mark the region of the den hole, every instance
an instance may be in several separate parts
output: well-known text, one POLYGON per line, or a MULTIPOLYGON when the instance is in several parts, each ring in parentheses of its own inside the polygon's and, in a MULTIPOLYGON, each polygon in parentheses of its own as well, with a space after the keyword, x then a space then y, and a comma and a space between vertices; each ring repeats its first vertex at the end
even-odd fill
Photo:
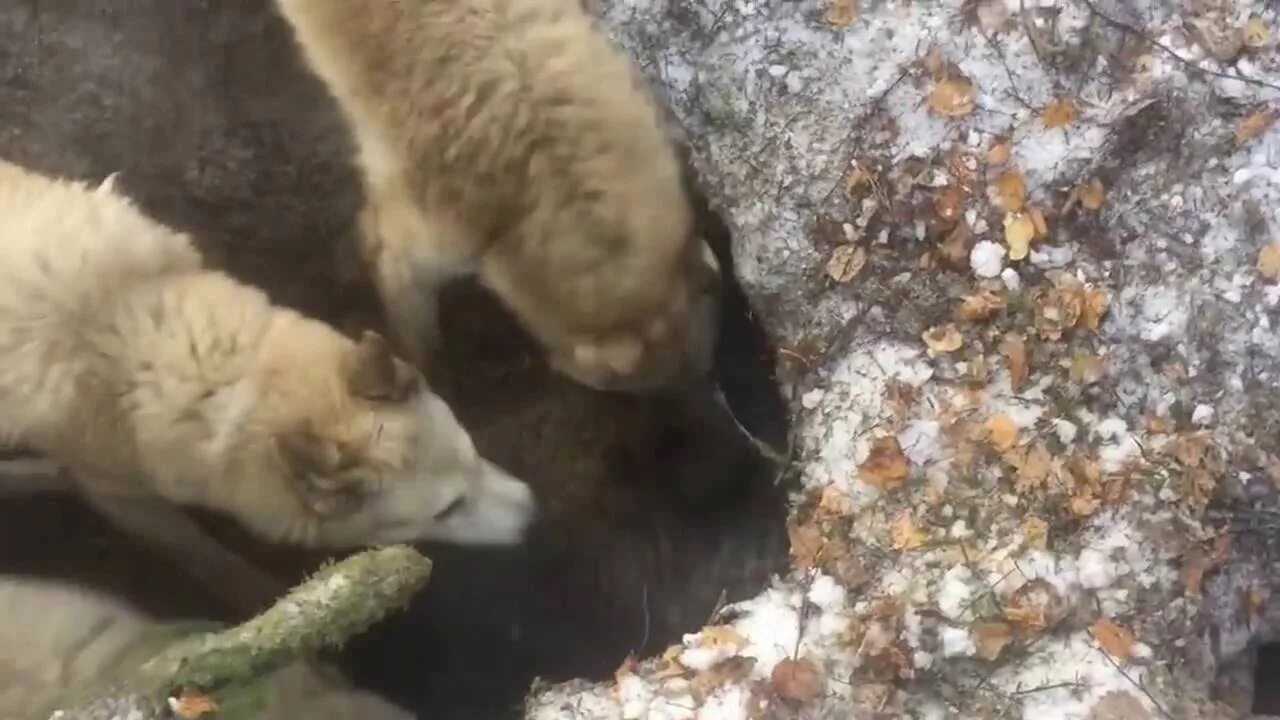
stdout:
MULTIPOLYGON (((407 610, 369 631, 333 658, 360 684, 427 718, 516 718, 532 680, 607 679, 628 654, 652 655, 705 623, 720 605, 754 596, 787 564, 786 495, 779 469, 743 431, 783 456, 788 438, 787 410, 772 370, 774 353, 731 269, 730 234, 690 183, 700 206, 701 228, 726 269, 726 292, 714 384, 660 397, 638 398, 589 391, 551 373, 511 319, 487 294, 466 283, 450 289, 443 304, 444 352, 430 378, 473 434, 480 450, 533 484, 547 512, 527 546, 506 551, 426 545, 435 565, 432 581, 407 610)), ((286 27, 266 1, 173 4, 170 0, 131 0, 100 9, 81 3, 7 4, 0 9, 0 156, 51 173, 93 179, 120 171, 120 187, 160 220, 191 233, 211 261, 271 293, 276 300, 347 328, 379 324, 372 294, 363 280, 337 271, 359 199, 359 183, 348 160, 352 144, 329 96, 301 66, 286 27)), ((70 579, 120 595, 163 617, 235 620, 155 555, 127 540, 73 498, 50 495, 0 501, 0 572, 70 579)), ((301 578, 327 556, 254 543, 222 518, 205 517, 218 536, 287 579, 301 578)))
POLYGON ((1253 686, 1252 711, 1255 715, 1280 716, 1280 643, 1269 643, 1260 646, 1257 651, 1253 686))

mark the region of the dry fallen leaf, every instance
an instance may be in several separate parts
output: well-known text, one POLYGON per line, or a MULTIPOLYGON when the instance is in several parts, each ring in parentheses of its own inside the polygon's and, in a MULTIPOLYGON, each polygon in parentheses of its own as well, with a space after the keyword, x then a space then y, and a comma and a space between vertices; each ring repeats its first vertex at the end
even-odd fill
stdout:
POLYGON ((1010 453, 1006 454, 1007 459, 1012 459, 1016 468, 1015 487, 1015 492, 1021 495, 1043 486, 1053 469, 1053 459, 1042 441, 1035 441, 1021 453, 1010 453))
POLYGON ((735 683, 746 679, 757 662, 757 658, 736 656, 728 658, 697 674, 690 683, 690 689, 695 699, 701 701, 713 693, 715 689, 729 683, 735 683))
POLYGON ((1063 98, 1052 103, 1041 112, 1041 120, 1046 128, 1052 129, 1064 127, 1075 121, 1078 113, 1076 107, 1070 99, 1063 98))
POLYGON ((989 165, 999 166, 1006 164, 1011 156, 1011 143, 1007 140, 1000 140, 992 145, 988 150, 986 158, 989 165))
POLYGON ((1022 532, 1027 543, 1032 549, 1043 550, 1047 549, 1049 527, 1046 522, 1037 516, 1031 515, 1024 520, 1022 526, 1022 532))
POLYGON ((991 416, 985 423, 985 429, 988 441, 999 451, 1004 452, 1014 447, 1018 439, 1018 429, 1010 417, 1002 413, 991 416))
POLYGON ((770 685, 776 694, 785 699, 798 702, 803 702, 814 699, 823 691, 823 678, 817 667, 810 660, 786 658, 777 664, 770 677, 770 685))
POLYGON ((1269 280, 1274 281, 1280 281, 1280 244, 1276 243, 1272 243, 1264 247, 1259 253, 1257 261, 1257 268, 1260 274, 1269 280))
POLYGON ((1059 621, 1064 613, 1064 604, 1057 590, 1044 579, 1038 578, 1027 582, 1014 591, 1004 608, 1004 616, 1023 633, 1031 635, 1038 634, 1059 621))
POLYGON ((1184 556, 1180 574, 1180 578, 1184 587, 1184 594, 1189 597, 1200 597, 1202 593, 1202 583, 1204 575, 1211 566, 1210 558, 1201 548, 1194 548, 1184 556))
POLYGON ((850 281, 858 274, 865 265, 867 260, 867 252, 862 246, 851 244, 841 244, 834 249, 826 265, 826 272, 835 282, 844 283, 850 281))
POLYGON ((168 703, 172 712, 185 720, 196 720, 208 714, 216 712, 219 708, 218 704, 211 696, 193 692, 184 692, 180 697, 169 697, 168 703))
POLYGON ((938 217, 948 223, 953 222, 960 218, 964 210, 965 194, 961 188, 955 185, 948 185, 938 191, 934 198, 934 208, 938 217))
POLYGON ((948 77, 938 82, 934 87, 928 99, 929 106, 935 113, 944 117, 962 117, 972 112, 975 106, 974 99, 974 87, 968 79, 961 77, 948 77))
POLYGON ((1237 122, 1235 130, 1235 138, 1238 144, 1243 144, 1265 132, 1275 122, 1277 115, 1272 109, 1264 107, 1237 122))
POLYGON ((1107 619, 1103 618, 1094 623, 1089 629, 1091 635, 1104 651, 1119 662, 1126 662, 1132 658, 1135 641, 1133 634, 1127 629, 1122 627, 1107 619))
POLYGON ((1104 204, 1106 197, 1106 191, 1099 178, 1093 178, 1088 184, 1082 185, 1079 189, 1079 200, 1081 205, 1086 209, 1090 211, 1098 211, 1104 204))
POLYGON ((851 166, 845 177, 845 188, 846 194, 852 197, 855 191, 865 185, 871 185, 874 189, 876 181, 876 176, 874 171, 855 161, 851 166))
POLYGON ((1000 353, 1005 356, 1009 368, 1011 389, 1017 393, 1024 388, 1029 379, 1029 368, 1027 358, 1026 344, 1021 334, 1015 333, 1009 333, 1003 339, 1000 346, 1000 353))
POLYGON ((660 681, 671 678, 683 676, 687 670, 679 661, 680 656, 684 653, 685 647, 681 644, 676 644, 668 647, 664 652, 660 660, 660 667, 651 677, 660 681))
POLYGON ((964 296, 954 315, 957 320, 971 322, 989 319, 1006 307, 1006 301, 1002 296, 992 291, 984 289, 975 294, 964 296))
POLYGON ((1242 39, 1245 46, 1255 49, 1263 48, 1269 44, 1271 39, 1271 30, 1261 18, 1257 17, 1252 17, 1245 25, 1242 32, 1242 39))
POLYGON ((1035 224, 1029 213, 1021 212, 1005 214, 1004 220, 1005 240, 1008 247, 1008 256, 1010 260, 1021 260, 1027 257, 1031 240, 1035 237, 1036 231, 1035 224))
POLYGON ((994 621, 977 622, 970 626, 970 633, 975 643, 977 656, 985 660, 992 661, 996 660, 1007 645, 1013 641, 1012 629, 1008 623, 994 621))
POLYGON ((1248 590, 1245 600, 1245 606, 1251 621, 1255 621, 1260 617, 1266 602, 1266 597, 1262 591, 1255 587, 1253 587, 1248 590))
POLYGON ((1098 330, 1102 318, 1108 311, 1110 304, 1109 296, 1102 290, 1095 288, 1089 288, 1084 291, 1083 304, 1077 325, 1082 328, 1094 331, 1098 330))
POLYGON ((912 514, 908 511, 904 511, 898 515, 891 525, 890 534, 893 550, 912 550, 920 548, 928 542, 929 536, 916 526, 912 514))
POLYGON ((818 506, 818 512, 822 515, 828 517, 846 517, 854 513, 853 499, 844 491, 833 485, 828 485, 822 490, 818 506))
POLYGON ((957 351, 963 344, 963 338, 957 327, 952 323, 943 325, 932 328, 923 333, 922 338, 931 354, 943 354, 957 351))
POLYGON ((1070 374, 1072 380, 1086 386, 1094 384, 1103 377, 1105 369, 1104 361, 1099 357, 1090 353, 1077 352, 1072 359, 1070 374))
POLYGON ((1055 286, 1047 290, 1038 291, 1033 298, 1033 304, 1035 309, 1034 324, 1042 339, 1050 341, 1060 340, 1065 331, 1076 326, 1085 307, 1084 287, 1073 277, 1065 274, 1055 286))
POLYGON ((1028 213, 1032 219, 1035 230, 1036 237, 1042 238, 1048 236, 1048 227, 1046 219, 1043 212, 1038 208, 1032 207, 1028 209, 1028 213))
POLYGON ((961 219, 939 246, 941 257, 954 268, 967 270, 969 266, 969 259, 973 236, 972 230, 967 222, 961 219))
POLYGON ((867 458, 859 468, 861 479, 883 491, 889 491, 901 486, 907 478, 909 473, 908 462, 896 437, 891 434, 874 440, 867 458))
POLYGON ((825 541, 822 529, 814 523, 789 523, 788 529, 790 552, 793 567, 801 571, 806 571, 810 570, 818 565, 818 559, 823 550, 825 541))
POLYGON ((747 643, 746 639, 741 633, 731 626, 727 625, 718 625, 705 628, 698 634, 699 646, 709 648, 727 648, 736 651, 744 647, 747 643))
POLYGON ((1001 174, 994 183, 993 201, 997 208, 1006 213, 1013 213, 1021 211, 1025 205, 1027 190, 1023 176, 1016 170, 1010 170, 1001 174))
POLYGON ((827 23, 837 28, 843 28, 849 26, 859 15, 859 0, 827 0, 824 16, 827 23))

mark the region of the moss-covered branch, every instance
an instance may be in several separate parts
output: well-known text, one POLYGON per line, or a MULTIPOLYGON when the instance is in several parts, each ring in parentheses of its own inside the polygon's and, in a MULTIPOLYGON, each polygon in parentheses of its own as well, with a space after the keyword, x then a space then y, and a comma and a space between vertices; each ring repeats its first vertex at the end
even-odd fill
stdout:
POLYGON ((210 695, 221 704, 229 700, 235 706, 235 695, 291 661, 309 657, 323 648, 338 646, 402 606, 424 585, 430 574, 431 562, 410 547, 395 546, 361 553, 324 568, 289 593, 262 614, 241 625, 219 632, 190 636, 172 643, 138 667, 123 669, 121 675, 97 688, 87 689, 52 716, 58 720, 158 720, 164 715, 167 699, 185 690, 210 695))

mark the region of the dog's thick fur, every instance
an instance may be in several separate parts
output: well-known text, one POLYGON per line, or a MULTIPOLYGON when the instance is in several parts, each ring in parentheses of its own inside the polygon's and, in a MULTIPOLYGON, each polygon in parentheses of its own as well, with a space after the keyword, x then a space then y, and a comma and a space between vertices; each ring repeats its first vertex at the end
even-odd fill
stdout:
MULTIPOLYGON (((205 579, 236 593, 241 575, 268 584, 244 562, 204 535, 176 504, 207 508, 230 515, 265 540, 311 546, 340 547, 434 539, 454 542, 511 544, 521 539, 535 508, 529 487, 478 455, 468 434, 414 368, 392 356, 382 337, 370 331, 357 343, 327 325, 270 303, 265 294, 220 272, 205 270, 189 239, 146 217, 107 180, 97 187, 48 177, 0 160, 0 435, 63 464, 91 504, 128 530, 167 547, 205 579)), ((15 482, 31 485, 31 471, 24 465, 15 482)))
POLYGON ((437 291, 445 278, 474 270, 546 348, 553 366, 582 383, 601 389, 640 392, 678 383, 705 373, 711 362, 720 281, 715 257, 693 231, 692 212, 681 181, 680 166, 661 113, 640 75, 574 0, 278 0, 306 58, 342 107, 356 139, 368 196, 361 220, 362 252, 376 279, 398 345, 415 361, 424 361, 435 343, 437 291))
MULTIPOLYGON (((126 672, 159 651, 170 629, 140 609, 113 596, 73 583, 5 574, 0 575, 0 676, 0 718, 45 718, 73 694, 126 672)), ((300 660, 273 673, 269 679, 270 703, 258 720, 410 720, 414 716, 369 693, 350 687, 328 667, 300 660)))

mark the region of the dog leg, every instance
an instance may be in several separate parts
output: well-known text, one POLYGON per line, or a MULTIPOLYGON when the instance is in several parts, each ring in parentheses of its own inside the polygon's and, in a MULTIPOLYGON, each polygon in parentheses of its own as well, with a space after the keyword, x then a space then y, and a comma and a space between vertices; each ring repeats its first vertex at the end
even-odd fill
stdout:
POLYGON ((439 293, 449 280, 466 271, 475 250, 469 246, 470 238, 463 227, 447 218, 428 216, 415 201, 402 178, 384 180, 372 188, 360 219, 360 245, 366 264, 372 272, 393 340, 400 355, 423 370, 439 343, 439 293))
POLYGON ((86 501, 121 530, 149 544, 233 607, 235 611, 249 615, 259 612, 284 593, 288 588, 261 568, 228 549, 206 533, 182 508, 158 496, 94 491, 81 475, 78 481, 86 501))

